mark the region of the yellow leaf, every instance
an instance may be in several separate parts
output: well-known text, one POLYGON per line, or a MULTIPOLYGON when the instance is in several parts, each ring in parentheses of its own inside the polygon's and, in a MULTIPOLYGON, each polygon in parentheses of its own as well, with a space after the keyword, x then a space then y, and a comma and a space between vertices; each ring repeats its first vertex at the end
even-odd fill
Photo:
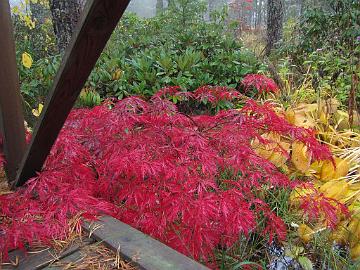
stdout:
MULTIPOLYGON (((359 191, 360 189, 360 183, 358 182, 354 183, 352 183, 350 187, 351 190, 359 191)), ((360 171, 359 172, 360 174, 360 171)))
POLYGON ((315 191, 312 189, 308 188, 296 187, 291 193, 289 199, 292 204, 294 204, 298 203, 300 198, 305 197, 310 195, 315 191))
POLYGON ((15 14, 19 14, 19 10, 18 6, 16 6, 12 8, 12 12, 15 14))
POLYGON ((331 181, 327 182, 321 186, 319 190, 327 197, 335 199, 340 201, 341 200, 345 198, 349 190, 349 185, 345 180, 341 180, 339 181, 331 181))
POLYGON ((345 177, 348 173, 350 169, 350 165, 348 161, 347 160, 336 157, 335 160, 336 165, 335 176, 334 174, 335 179, 342 178, 340 177, 345 177))
POLYGON ((345 176, 348 174, 350 167, 349 163, 346 160, 336 157, 334 159, 335 163, 335 167, 333 163, 331 160, 324 161, 321 171, 320 179, 323 181, 328 181, 333 179, 337 179, 345 176))
POLYGON ((123 72, 122 70, 118 68, 119 69, 116 69, 114 73, 112 75, 112 80, 119 80, 121 77, 123 72))
POLYGON ((286 110, 285 115, 286 120, 290 123, 293 124, 295 123, 295 112, 294 110, 289 108, 289 109, 286 110))
POLYGON ((285 164, 285 163, 287 160, 287 158, 283 153, 275 151, 275 152, 272 153, 269 159, 269 161, 273 163, 275 166, 280 167, 285 164))
POLYGON ((328 124, 328 116, 329 115, 325 114, 326 113, 322 111, 320 112, 320 116, 319 118, 320 122, 324 124, 328 124))
POLYGON ((27 26, 31 29, 34 29, 35 27, 35 21, 32 21, 31 16, 27 15, 26 14, 23 18, 26 26, 27 26))
POLYGON ((309 169, 311 160, 311 157, 307 150, 307 146, 301 142, 294 142, 292 145, 292 153, 291 160, 294 165, 296 169, 303 173, 304 173, 309 169))
POLYGON ((22 60, 23 66, 30 69, 32 65, 33 61, 31 55, 25 52, 22 55, 22 60))
POLYGON ((316 122, 314 119, 317 114, 318 106, 317 104, 302 104, 293 110, 294 111, 294 115, 293 117, 290 113, 289 116, 290 118, 290 115, 293 119, 293 124, 297 126, 308 128, 312 128, 316 126, 316 122))
POLYGON ((312 234, 313 236, 314 232, 310 227, 305 224, 300 224, 298 228, 298 234, 300 238, 304 243, 309 243, 312 238, 312 234))
POLYGON ((324 181, 328 181, 334 179, 335 171, 334 165, 333 165, 332 161, 325 161, 322 167, 321 171, 320 180, 324 181))
POLYGON ((41 113, 43 108, 43 104, 39 103, 41 104, 39 104, 37 109, 33 109, 32 112, 33 115, 37 117, 39 117, 41 113))
POLYGON ((350 128, 349 119, 349 114, 346 112, 339 110, 337 110, 334 115, 335 124, 336 126, 339 130, 348 129, 350 128))
POLYGON ((338 244, 345 245, 347 242, 349 238, 349 232, 347 226, 347 221, 342 221, 337 227, 331 234, 330 239, 338 244))
POLYGON ((357 217, 353 217, 349 223, 348 227, 347 225, 347 230, 349 233, 349 239, 350 247, 354 247, 355 245, 359 243, 359 238, 360 234, 359 233, 360 231, 359 220, 357 217))
POLYGON ((282 151, 286 151, 288 154, 290 149, 290 144, 285 142, 280 142, 278 147, 276 148, 278 149, 274 149, 269 159, 274 165, 278 167, 282 167, 288 159, 288 156, 282 151))
POLYGON ((336 112, 338 107, 340 106, 340 102, 335 98, 330 98, 325 101, 326 108, 326 112, 329 114, 332 114, 336 112))
POLYGON ((269 142, 267 143, 259 143, 261 142, 257 139, 256 139, 252 142, 252 146, 255 152, 260 156, 266 159, 269 159, 271 156, 274 150, 278 145, 277 142, 281 141, 280 140, 280 135, 278 135, 271 133, 267 133, 269 134, 263 134, 262 137, 267 140, 269 140, 269 142))
POLYGON ((294 125, 301 127, 310 128, 312 128, 316 126, 316 124, 313 118, 309 117, 309 116, 298 113, 296 113, 295 116, 294 125))
POLYGON ((292 258, 296 258, 301 254, 304 252, 304 247, 300 246, 292 245, 290 245, 285 248, 285 256, 292 257, 292 258))
POLYGON ((359 219, 360 217, 360 201, 356 200, 348 207, 348 208, 353 218, 355 218, 359 219))
POLYGON ((360 256, 360 243, 357 244, 353 247, 350 249, 350 255, 353 261, 354 260, 355 260, 359 258, 360 256))
POLYGON ((321 160, 317 161, 316 161, 312 163, 311 162, 310 169, 311 170, 317 174, 319 174, 320 175, 322 167, 324 163, 324 161, 321 160))
POLYGON ((296 112, 309 113, 315 113, 318 109, 318 104, 303 104, 299 105, 296 109, 296 112))
POLYGON ((258 155, 266 159, 269 159, 271 156, 273 152, 274 151, 270 148, 269 150, 269 146, 260 146, 256 148, 255 151, 258 155))

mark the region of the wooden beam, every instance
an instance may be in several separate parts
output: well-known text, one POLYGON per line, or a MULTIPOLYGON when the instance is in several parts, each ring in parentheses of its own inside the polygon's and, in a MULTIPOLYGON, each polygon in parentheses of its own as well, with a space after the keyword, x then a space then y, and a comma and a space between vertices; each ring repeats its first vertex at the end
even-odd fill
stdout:
POLYGON ((127 261, 131 261, 141 269, 146 270, 210 270, 207 267, 178 252, 164 244, 120 221, 109 216, 100 217, 100 220, 94 223, 85 222, 82 227, 89 232, 92 237, 104 244, 114 251, 120 253, 127 261))
POLYGON ((21 250, 16 250, 9 253, 9 259, 13 262, 17 262, 17 265, 14 267, 8 264, 0 265, 0 269, 5 270, 35 270, 42 269, 46 267, 52 263, 56 262, 70 256, 78 251, 82 248, 95 242, 92 238, 87 238, 83 240, 75 240, 75 242, 71 244, 71 246, 60 253, 52 248, 45 249, 41 251, 27 253, 21 250))
POLYGON ((6 0, 1 0, 0 3, 0 65, 0 130, 3 140, 3 149, 6 159, 5 170, 9 181, 15 180, 17 170, 25 151, 26 144, 25 141, 25 135, 24 120, 21 99, 16 59, 14 37, 9 2, 6 0))
POLYGON ((117 24, 125 10, 130 0, 88 0, 84 10, 77 29, 74 34, 69 46, 65 52, 64 58, 44 107, 43 112, 34 130, 33 137, 29 147, 23 159, 17 176, 15 186, 22 186, 28 179, 35 176, 37 172, 41 171, 43 165, 65 121, 90 73, 117 24))

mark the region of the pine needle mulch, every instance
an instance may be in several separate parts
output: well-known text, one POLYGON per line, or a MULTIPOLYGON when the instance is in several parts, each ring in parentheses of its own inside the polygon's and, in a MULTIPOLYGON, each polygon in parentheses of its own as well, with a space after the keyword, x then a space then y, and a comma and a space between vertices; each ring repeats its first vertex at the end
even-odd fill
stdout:
POLYGON ((120 255, 115 253, 101 244, 97 243, 93 243, 95 244, 87 245, 82 248, 78 252, 50 265, 53 268, 65 269, 88 270, 96 269, 107 270, 113 269, 130 270, 135 270, 136 268, 129 263, 123 260, 120 255))

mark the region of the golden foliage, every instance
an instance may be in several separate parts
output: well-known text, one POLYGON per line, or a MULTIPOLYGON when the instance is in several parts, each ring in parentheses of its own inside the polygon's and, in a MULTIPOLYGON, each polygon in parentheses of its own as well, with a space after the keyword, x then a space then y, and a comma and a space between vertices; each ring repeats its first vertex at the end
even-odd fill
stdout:
POLYGON ((300 224, 298 228, 298 233, 299 237, 303 242, 307 244, 312 239, 314 232, 308 225, 304 224, 300 224))
POLYGON ((309 153, 306 145, 301 142, 294 142, 292 145, 292 153, 291 160, 294 165, 296 169, 303 173, 307 172, 310 167, 311 161, 311 157, 309 153))

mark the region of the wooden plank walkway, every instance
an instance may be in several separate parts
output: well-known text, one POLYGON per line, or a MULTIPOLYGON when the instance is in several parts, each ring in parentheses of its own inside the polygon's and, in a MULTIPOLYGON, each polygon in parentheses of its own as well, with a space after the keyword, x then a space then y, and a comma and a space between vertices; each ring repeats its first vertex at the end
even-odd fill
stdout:
MULTIPOLYGON (((208 268, 197 262, 187 257, 145 234, 118 220, 111 217, 105 216, 98 221, 93 223, 84 222, 83 228, 89 233, 91 237, 75 243, 69 248, 60 254, 56 254, 55 250, 49 249, 36 253, 26 255, 20 251, 10 252, 10 258, 12 262, 18 262, 16 266, 6 265, 0 266, 0 269, 9 270, 35 270, 44 269, 48 270, 71 269, 89 269, 87 265, 80 267, 85 258, 93 258, 93 260, 101 260, 100 256, 93 256, 92 246, 98 246, 103 244, 113 251, 119 258, 124 259, 134 265, 129 268, 128 264, 124 267, 118 268, 118 266, 110 265, 106 269, 125 269, 164 270, 209 270, 208 268)), ((90 268, 93 269, 101 269, 99 268, 90 268)))
POLYGON ((69 256, 78 251, 83 247, 91 244, 96 241, 93 239, 86 239, 78 243, 74 243, 71 247, 59 254, 52 249, 48 248, 41 251, 26 254, 22 251, 17 250, 10 253, 9 256, 11 262, 16 262, 16 266, 4 264, 0 269, 9 270, 15 269, 28 270, 32 270, 43 269, 49 265, 53 263, 61 260, 69 256))
POLYGON ((125 259, 133 261, 140 269, 151 270, 208 270, 208 268, 174 250, 162 243, 146 235, 126 224, 108 216, 100 218, 100 221, 91 224, 85 222, 84 229, 90 232, 95 239, 101 241, 110 248, 119 252, 125 259))

